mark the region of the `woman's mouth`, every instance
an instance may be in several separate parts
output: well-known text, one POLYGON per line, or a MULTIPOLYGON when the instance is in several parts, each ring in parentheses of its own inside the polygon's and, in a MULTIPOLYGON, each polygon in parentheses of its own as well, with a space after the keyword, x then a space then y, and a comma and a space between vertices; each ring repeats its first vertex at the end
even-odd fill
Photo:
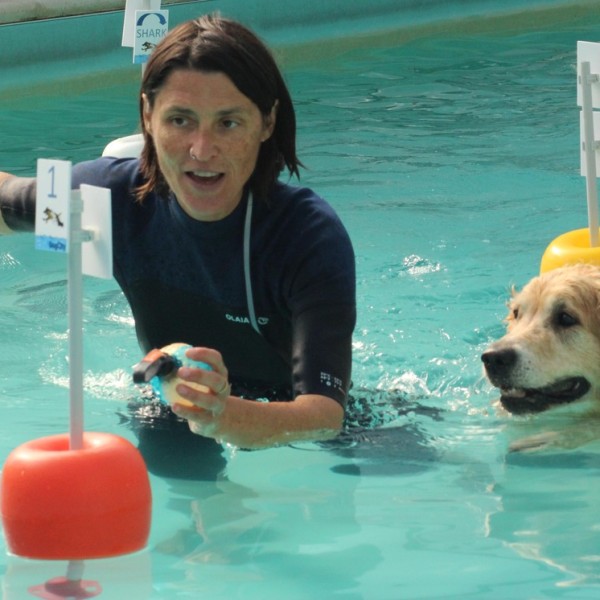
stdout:
POLYGON ((187 177, 195 183, 199 185, 206 186, 211 186, 216 184, 224 177, 223 173, 211 171, 203 171, 197 170, 195 171, 187 171, 186 173, 187 177))

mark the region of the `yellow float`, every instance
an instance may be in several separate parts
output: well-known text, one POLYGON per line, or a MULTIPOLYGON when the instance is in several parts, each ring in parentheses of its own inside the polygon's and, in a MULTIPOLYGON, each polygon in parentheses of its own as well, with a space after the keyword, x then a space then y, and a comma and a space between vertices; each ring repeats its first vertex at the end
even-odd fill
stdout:
POLYGON ((581 263, 588 263, 600 266, 600 246, 592 246, 590 240, 590 232, 589 228, 582 228, 565 233, 557 237, 546 249, 542 257, 541 263, 540 272, 543 273, 562 266, 566 266, 581 263))

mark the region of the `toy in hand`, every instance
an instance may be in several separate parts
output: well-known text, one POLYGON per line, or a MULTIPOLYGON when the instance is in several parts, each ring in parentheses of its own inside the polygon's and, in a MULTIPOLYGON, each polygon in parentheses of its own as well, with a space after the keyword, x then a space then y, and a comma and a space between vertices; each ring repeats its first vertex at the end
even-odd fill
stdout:
POLYGON ((183 366, 211 370, 210 365, 199 361, 195 361, 187 357, 184 352, 192 346, 182 343, 174 343, 159 349, 153 349, 134 367, 133 378, 134 383, 150 383, 159 399, 172 405, 176 403, 190 408, 194 406, 191 402, 178 394, 176 390, 177 385, 181 383, 204 392, 210 392, 209 388, 200 384, 181 380, 177 375, 177 370, 183 366))

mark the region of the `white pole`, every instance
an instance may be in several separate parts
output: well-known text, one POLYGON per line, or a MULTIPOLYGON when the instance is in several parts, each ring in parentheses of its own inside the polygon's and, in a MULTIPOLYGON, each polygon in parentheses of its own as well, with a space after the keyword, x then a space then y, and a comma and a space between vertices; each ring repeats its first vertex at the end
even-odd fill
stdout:
POLYGON ((81 215, 83 208, 80 191, 71 191, 68 266, 68 317, 69 339, 69 368, 70 390, 70 450, 83 449, 83 317, 82 254, 81 250, 82 242, 81 215))
POLYGON ((580 83, 582 91, 582 108, 583 132, 585 151, 586 175, 586 182, 588 213, 588 219, 590 234, 590 247, 596 247, 600 245, 599 240, 598 200, 597 191, 596 154, 594 130, 593 115, 592 90, 591 85, 593 81, 597 81, 598 75, 591 76, 590 63, 586 61, 581 63, 580 68, 580 83))

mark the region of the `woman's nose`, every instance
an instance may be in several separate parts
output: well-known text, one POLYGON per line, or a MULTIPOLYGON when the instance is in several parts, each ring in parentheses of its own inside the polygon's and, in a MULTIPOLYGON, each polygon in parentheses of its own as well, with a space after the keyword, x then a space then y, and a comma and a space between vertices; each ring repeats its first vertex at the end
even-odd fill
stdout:
POLYGON ((217 151, 216 139, 213 132, 212 132, 207 128, 202 128, 197 131, 193 137, 190 149, 190 155, 192 159, 202 162, 205 162, 213 158, 217 151))

